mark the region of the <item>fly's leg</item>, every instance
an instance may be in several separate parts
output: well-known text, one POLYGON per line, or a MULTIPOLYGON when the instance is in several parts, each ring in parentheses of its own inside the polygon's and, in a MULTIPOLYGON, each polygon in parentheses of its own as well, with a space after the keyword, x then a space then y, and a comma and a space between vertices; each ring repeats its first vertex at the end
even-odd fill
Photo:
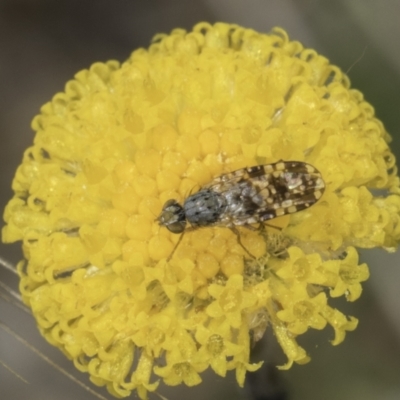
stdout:
POLYGON ((282 258, 287 256, 287 249, 292 243, 289 238, 285 237, 281 235, 283 228, 276 226, 272 224, 265 223, 261 223, 256 227, 249 225, 242 225, 245 227, 253 231, 257 230, 264 239, 267 244, 268 251, 272 257, 282 258), (266 228, 266 226, 275 229, 280 233, 269 233, 266 228))
MULTIPOLYGON (((245 224, 241 226, 243 227, 250 230, 254 232, 258 231, 259 233, 263 238, 267 244, 268 249, 269 248, 273 241, 272 238, 276 236, 281 237, 280 233, 282 232, 282 228, 271 224, 264 223, 260 223, 258 226, 254 226, 249 224, 245 224), (279 233, 275 235, 273 234, 269 234, 266 229, 266 225, 267 226, 274 229, 279 231, 279 233)), ((240 240, 240 236, 238 230, 235 228, 231 228, 235 233, 238 239, 238 241, 241 246, 248 254, 252 256, 252 258, 256 258, 244 247, 240 240)))
POLYGON ((170 255, 168 256, 167 261, 168 263, 171 260, 176 250, 183 238, 185 232, 183 232, 180 236, 170 255))
POLYGON ((184 230, 184 231, 180 236, 177 243, 176 244, 170 255, 168 257, 166 261, 169 262, 172 258, 177 248, 181 242, 185 233, 190 232, 196 229, 193 227, 189 227, 184 230))
MULTIPOLYGON (((233 227, 230 227, 231 231, 236 235, 237 239, 237 240, 239 244, 251 258, 256 259, 256 257, 249 252, 243 244, 241 240, 240 233, 236 227, 235 226, 231 226, 233 227)), ((251 227, 251 230, 256 230, 256 228, 251 227)))

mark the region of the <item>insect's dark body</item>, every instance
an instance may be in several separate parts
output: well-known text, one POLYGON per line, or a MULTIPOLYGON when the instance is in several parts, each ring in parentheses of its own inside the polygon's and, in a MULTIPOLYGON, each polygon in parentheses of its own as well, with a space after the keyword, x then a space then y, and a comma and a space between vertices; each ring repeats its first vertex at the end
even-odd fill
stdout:
POLYGON ((287 214, 294 213, 306 209, 318 201, 326 187, 318 170, 310 164, 294 161, 281 161, 276 163, 245 168, 219 176, 205 186, 198 192, 188 197, 184 202, 182 207, 176 200, 170 200, 166 202, 158 219, 160 225, 166 226, 172 233, 182 233, 186 228, 188 222, 192 229, 211 226, 223 226, 229 228, 263 222, 287 214))
POLYGON ((226 209, 227 203, 225 197, 221 194, 209 189, 203 189, 197 193, 188 197, 183 204, 183 208, 185 216, 188 222, 194 227, 207 226, 215 224, 226 209))

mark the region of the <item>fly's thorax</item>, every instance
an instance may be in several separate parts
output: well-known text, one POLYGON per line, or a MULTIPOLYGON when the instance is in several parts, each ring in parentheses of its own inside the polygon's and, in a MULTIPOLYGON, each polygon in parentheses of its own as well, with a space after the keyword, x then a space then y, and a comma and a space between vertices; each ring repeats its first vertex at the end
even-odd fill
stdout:
POLYGON ((203 189, 197 193, 188 197, 183 206, 185 215, 190 224, 195 227, 198 226, 207 226, 215 224, 219 219, 220 215, 224 212, 226 206, 224 197, 218 193, 209 189, 203 189))
POLYGON ((176 200, 170 199, 164 205, 162 211, 160 215, 157 219, 160 225, 166 227, 170 231, 177 234, 181 233, 185 230, 186 224, 186 218, 185 213, 183 208, 176 200))

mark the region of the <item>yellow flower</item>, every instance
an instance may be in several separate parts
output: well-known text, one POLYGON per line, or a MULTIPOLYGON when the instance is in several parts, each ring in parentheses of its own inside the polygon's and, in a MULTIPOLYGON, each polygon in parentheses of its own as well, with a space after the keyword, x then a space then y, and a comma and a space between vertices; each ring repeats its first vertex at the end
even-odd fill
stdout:
POLYGON ((326 326, 326 321, 321 314, 326 306, 327 300, 325 293, 320 293, 314 297, 310 297, 307 292, 307 288, 299 284, 291 288, 291 295, 290 297, 286 295, 282 299, 282 303, 283 310, 278 311, 277 314, 278 318, 286 323, 287 329, 291 332, 297 335, 302 334, 307 331, 309 327, 316 329, 322 329, 326 326))
POLYGON ((132 323, 132 330, 133 332, 131 337, 132 341, 142 348, 146 348, 148 354, 154 357, 159 357, 165 343, 168 338, 168 333, 173 323, 170 316, 165 313, 152 315, 149 316, 144 310, 131 319, 132 323))
POLYGON ((256 302, 256 296, 246 292, 243 287, 243 277, 240 275, 232 275, 225 285, 211 284, 208 290, 211 297, 215 299, 207 308, 206 311, 207 315, 214 319, 225 318, 232 328, 239 328, 242 324, 242 311, 251 306, 256 302))
POLYGON ((346 257, 342 260, 327 261, 323 265, 323 269, 329 272, 330 275, 335 277, 336 282, 331 284, 332 289, 329 294, 333 297, 338 297, 345 294, 348 301, 353 301, 359 298, 361 294, 362 288, 360 283, 368 279, 369 273, 367 265, 365 263, 358 266, 358 254, 353 247, 348 248, 346 257))
POLYGON ((227 358, 235 355, 241 351, 241 347, 233 342, 234 339, 228 321, 226 320, 222 322, 218 320, 213 320, 208 328, 203 325, 198 325, 196 332, 196 340, 201 346, 198 353, 201 358, 207 361, 215 372, 219 375, 225 377, 228 366, 227 358))
POLYGON ((79 73, 36 116, 31 124, 36 134, 33 146, 27 149, 13 181, 14 195, 4 211, 3 242, 23 241, 24 261, 18 265, 21 293, 47 340, 62 350, 80 370, 88 372, 95 385, 106 385, 112 395, 126 397, 135 389, 142 400, 157 388, 160 379, 170 385, 199 385, 202 372, 209 367, 222 377, 233 368, 239 385, 243 385, 246 372, 256 370, 262 365, 249 363, 251 343, 261 339, 266 329, 272 329, 288 360, 282 369, 308 362, 309 357, 296 338, 310 329, 334 328, 334 346, 358 325, 356 320, 331 307, 331 299, 342 295, 352 302, 361 295, 361 283, 368 278, 368 267, 358 261, 357 248, 381 247, 393 252, 400 241, 400 191, 395 160, 388 145, 390 137, 360 92, 351 88, 348 78, 324 57, 288 38, 286 32, 278 28, 265 35, 236 25, 199 23, 190 33, 177 28, 168 35, 157 35, 149 49, 135 50, 126 62, 97 63, 79 73), (258 230, 239 228, 239 236, 223 226, 187 231, 181 238, 156 222, 164 203, 172 198, 181 203, 214 178, 244 167, 275 163, 280 160, 305 162, 319 169, 326 187, 321 200, 307 209, 275 219, 258 230))
POLYGON ((287 328, 286 324, 279 320, 271 308, 270 310, 271 320, 273 329, 279 343, 288 359, 287 363, 277 368, 284 370, 290 369, 294 362, 300 364, 305 364, 309 362, 310 358, 302 347, 297 344, 296 338, 287 328))
POLYGON ((168 350, 166 356, 166 366, 162 367, 158 366, 154 367, 154 372, 163 378, 165 383, 172 386, 178 385, 183 382, 189 386, 193 386, 199 384, 201 380, 199 373, 203 372, 208 366, 208 363, 204 361, 199 357, 195 342, 191 336, 185 331, 181 330, 177 330, 174 334, 169 343, 168 350))
POLYGON ((312 283, 317 285, 321 285, 327 280, 320 268, 322 261, 320 254, 316 253, 306 254, 298 247, 293 246, 288 249, 288 258, 282 262, 280 267, 275 274, 285 280, 293 279, 300 282, 312 283))
POLYGON ((300 248, 292 246, 288 250, 288 258, 283 261, 275 261, 273 264, 276 269, 276 275, 282 278, 287 282, 293 281, 322 286, 329 288, 331 297, 338 297, 345 294, 347 299, 351 301, 358 299, 361 294, 362 289, 360 283, 368 279, 369 275, 368 266, 364 263, 358 266, 358 254, 354 247, 348 247, 345 252, 346 256, 341 259, 322 261, 320 254, 305 254, 300 248))
POLYGON ((243 323, 240 328, 238 334, 238 340, 241 345, 241 351, 234 355, 232 360, 228 364, 228 368, 234 368, 236 371, 236 379, 239 385, 243 388, 244 384, 245 376, 247 371, 254 372, 262 366, 263 362, 255 363, 250 363, 249 361, 251 344, 250 343, 250 339, 248 333, 248 327, 246 323, 243 323))
POLYGON ((335 337, 331 344, 335 345, 339 344, 344 340, 346 331, 352 331, 357 328, 358 323, 357 319, 353 317, 349 317, 349 321, 340 311, 336 309, 332 309, 331 307, 326 307, 323 311, 323 316, 333 328, 335 332, 335 337))

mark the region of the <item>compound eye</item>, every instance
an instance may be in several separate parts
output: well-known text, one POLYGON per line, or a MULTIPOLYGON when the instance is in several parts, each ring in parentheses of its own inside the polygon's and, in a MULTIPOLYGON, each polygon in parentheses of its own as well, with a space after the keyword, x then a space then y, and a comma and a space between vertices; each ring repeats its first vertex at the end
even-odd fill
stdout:
POLYGON ((166 210, 172 206, 179 206, 179 204, 176 200, 172 199, 171 199, 167 201, 166 201, 164 205, 163 206, 163 210, 166 210))
POLYGON ((186 224, 186 220, 184 211, 182 206, 175 200, 171 199, 164 204, 163 209, 160 215, 157 219, 160 225, 165 226, 171 232, 176 234, 181 233, 185 230, 186 224))
POLYGON ((185 229, 186 225, 186 221, 178 221, 167 225, 166 226, 170 232, 177 234, 182 233, 185 229))

